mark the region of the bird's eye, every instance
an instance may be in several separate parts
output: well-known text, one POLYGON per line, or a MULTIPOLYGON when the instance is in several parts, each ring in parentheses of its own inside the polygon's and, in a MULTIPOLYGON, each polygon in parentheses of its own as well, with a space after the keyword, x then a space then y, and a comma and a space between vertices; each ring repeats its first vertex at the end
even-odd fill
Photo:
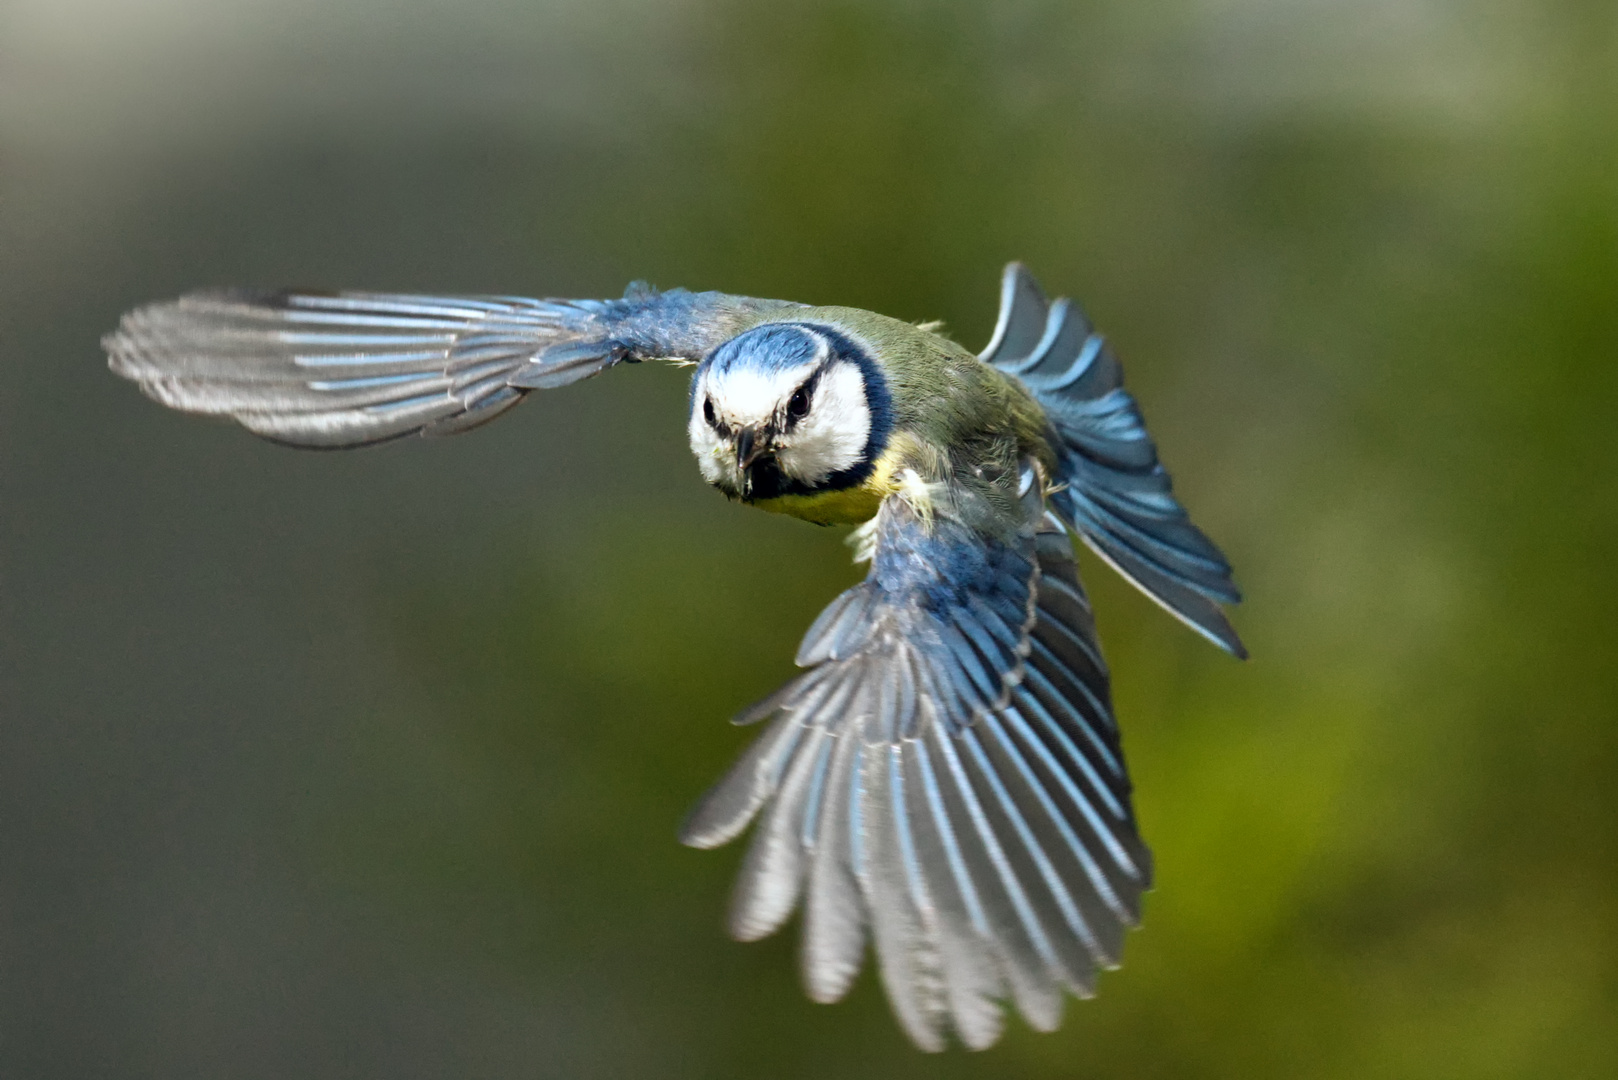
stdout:
POLYGON ((809 385, 805 384, 797 389, 789 399, 787 414, 789 421, 794 422, 801 420, 807 415, 810 409, 811 398, 809 385))
POLYGON ((716 416, 711 397, 705 397, 703 406, 704 418, 710 427, 717 427, 716 416))

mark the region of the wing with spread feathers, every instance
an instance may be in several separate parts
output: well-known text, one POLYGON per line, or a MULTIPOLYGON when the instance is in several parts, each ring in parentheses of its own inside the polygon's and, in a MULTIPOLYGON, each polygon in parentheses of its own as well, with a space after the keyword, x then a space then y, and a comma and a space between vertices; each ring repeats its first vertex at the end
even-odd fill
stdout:
POLYGON ((811 997, 827 1002, 843 996, 859 969, 867 939, 873 941, 894 1012, 918 1046, 939 1050, 952 1029, 966 1046, 986 1047, 999 1037, 1008 998, 1040 1030, 1058 1026, 1065 990, 1088 997, 1098 968, 1117 965, 1125 929, 1137 922, 1152 863, 1137 831, 1102 659, 1066 530, 1045 510, 1043 485, 1030 468, 1023 475, 1022 521, 1006 536, 993 539, 940 513, 930 524, 899 496, 888 497, 878 514, 870 576, 832 603, 809 630, 797 658, 808 670, 739 720, 774 719, 688 820, 681 839, 700 848, 723 844, 760 819, 734 893, 730 928, 743 940, 770 935, 803 902, 803 973, 811 997))
POLYGON ((1216 546, 1194 525, 1176 497, 1134 397, 1124 388, 1120 364, 1077 305, 1064 298, 1049 303, 1035 280, 1020 263, 1006 267, 998 322, 993 338, 979 358, 1025 385, 1044 409, 1059 439, 1058 487, 1050 502, 1063 521, 1119 572, 1202 635, 1240 658, 1247 653, 1219 605, 1240 602, 1228 562, 1216 546))
POLYGON ((792 305, 713 292, 657 291, 635 284, 621 300, 540 300, 499 296, 451 297, 372 293, 209 291, 135 309, 103 341, 112 371, 137 383, 149 397, 180 411, 232 417, 250 430, 274 441, 315 448, 352 448, 412 434, 443 435, 467 430, 501 414, 531 390, 557 387, 589 377, 620 363, 662 358, 698 358, 768 312, 792 305))

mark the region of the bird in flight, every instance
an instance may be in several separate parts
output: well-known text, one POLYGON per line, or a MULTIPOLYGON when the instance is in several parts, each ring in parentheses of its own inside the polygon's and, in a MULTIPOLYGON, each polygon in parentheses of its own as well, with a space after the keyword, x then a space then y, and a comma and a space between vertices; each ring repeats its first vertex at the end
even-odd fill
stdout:
POLYGON ((1227 561, 1179 504, 1112 351, 1072 301, 1049 301, 1026 268, 1007 266, 993 340, 976 356, 934 329, 858 310, 632 284, 621 300, 583 300, 302 291, 206 291, 131 311, 104 341, 111 369, 169 408, 231 418, 259 436, 298 447, 341 448, 465 431, 498 416, 533 391, 559 388, 621 365, 661 359, 694 363, 687 434, 703 478, 730 498, 823 525, 846 524, 869 576, 834 600, 810 627, 795 658, 803 672, 736 720, 769 724, 683 824, 682 841, 709 849, 755 829, 733 893, 728 927, 742 941, 769 936, 802 906, 802 972, 809 996, 828 1003, 846 994, 871 943, 895 1017, 920 1048, 987 1047, 1000 1036, 1008 1002, 1037 1030, 1057 1028, 1067 992, 1091 997, 1099 969, 1118 966, 1125 931, 1137 924, 1154 869, 1137 827, 1104 663, 1070 537, 1081 537, 1101 558, 1195 631, 1239 658, 1247 654, 1220 607, 1240 600, 1227 561))

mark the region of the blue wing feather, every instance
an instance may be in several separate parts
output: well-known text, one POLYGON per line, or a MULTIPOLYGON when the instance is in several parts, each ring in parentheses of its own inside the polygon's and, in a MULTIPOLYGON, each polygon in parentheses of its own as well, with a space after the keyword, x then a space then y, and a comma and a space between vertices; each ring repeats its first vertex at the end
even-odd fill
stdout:
POLYGON ((995 334, 979 358, 1022 382, 1044 409, 1058 440, 1058 487, 1049 500, 1066 525, 1135 584, 1212 642, 1242 658, 1246 649, 1218 605, 1240 601, 1225 556, 1192 522, 1174 497, 1169 473, 1161 465, 1135 399, 1123 388, 1121 366, 1080 309, 1066 298, 1050 304, 1026 268, 1016 262, 1007 267, 1002 284, 1002 306, 995 334))

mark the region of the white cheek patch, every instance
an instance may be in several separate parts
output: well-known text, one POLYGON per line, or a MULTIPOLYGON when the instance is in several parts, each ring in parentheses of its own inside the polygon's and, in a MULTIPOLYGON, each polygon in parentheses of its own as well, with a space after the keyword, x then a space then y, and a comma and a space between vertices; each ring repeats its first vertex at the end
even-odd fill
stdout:
POLYGON ((689 443, 705 481, 712 485, 720 485, 732 490, 739 490, 741 478, 735 460, 732 446, 729 440, 721 437, 706 420, 704 403, 710 391, 708 380, 704 377, 695 388, 688 426, 689 443))
POLYGON ((871 432, 872 420, 862 373, 855 365, 840 361, 827 370, 820 379, 808 413, 792 430, 780 439, 777 460, 786 475, 812 486, 817 485, 834 473, 853 467, 861 461, 871 432))
POLYGON ((710 484, 719 484, 728 480, 731 487, 735 487, 740 482, 729 441, 721 439, 705 419, 699 396, 697 406, 693 409, 688 428, 688 434, 690 445, 704 479, 710 484))

